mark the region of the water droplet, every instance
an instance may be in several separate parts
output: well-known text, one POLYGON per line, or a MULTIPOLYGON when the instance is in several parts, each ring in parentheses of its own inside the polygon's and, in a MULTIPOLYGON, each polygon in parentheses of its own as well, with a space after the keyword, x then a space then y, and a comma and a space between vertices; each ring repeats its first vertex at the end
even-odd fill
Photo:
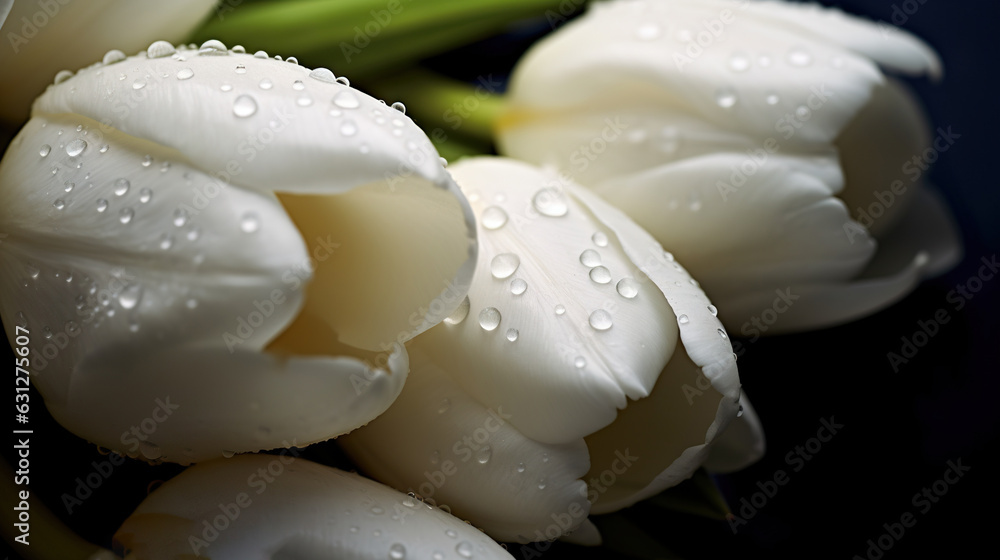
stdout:
POLYGON ((398 102, 398 101, 391 104, 391 108, 403 114, 407 113, 406 112, 406 108, 405 105, 401 102, 398 102))
POLYGON ((743 72, 750 68, 750 61, 748 57, 741 53, 736 53, 730 58, 729 67, 733 72, 743 72))
POLYGON ((607 235, 602 232, 597 232, 592 235, 592 240, 596 246, 601 247, 606 247, 608 244, 608 239, 607 235))
POLYGON ((109 145, 105 144, 101 146, 101 147, 99 150, 100 154, 101 152, 102 154, 107 152, 109 148, 109 145))
POLYGON ((483 464, 488 463, 492 455, 492 448, 488 445, 479 449, 476 455, 476 459, 478 463, 483 464))
POLYGON ((470 543, 466 541, 462 541, 457 544, 455 548, 456 552, 460 557, 468 559, 473 557, 473 547, 470 543))
POLYGON ((771 93, 766 96, 765 100, 767 104, 773 106, 779 103, 780 97, 775 93, 771 93))
POLYGON ((237 97, 234 102, 233 111, 237 117, 244 118, 251 116, 257 112, 257 104, 254 98, 248 95, 244 94, 237 97))
POLYGON ((49 327, 45 326, 42 330, 43 337, 46 339, 50 339, 53 337, 53 333, 49 327))
POLYGON ((805 67, 812 63, 812 56, 804 49, 800 47, 797 47, 790 50, 787 57, 789 64, 799 67, 805 67))
POLYGON ((587 249, 582 252, 579 259, 581 263, 585 266, 593 268, 593 267, 600 266, 602 261, 600 255, 595 251, 591 249, 587 249))
POLYGON ((526 281, 520 278, 516 278, 511 282, 510 287, 511 293, 514 295, 519 295, 523 294, 526 290, 528 286, 526 281))
POLYGON ((70 78, 74 75, 72 71, 66 70, 60 70, 55 76, 54 80, 54 84, 60 84, 64 82, 70 78))
POLYGON ((796 110, 796 115, 799 119, 804 120, 808 119, 811 115, 811 111, 806 105, 800 105, 796 110))
POLYGON ((682 314, 677 317, 678 323, 682 325, 688 324, 689 323, 689 319, 687 315, 686 314, 682 314))
POLYGON ((47 144, 45 144, 40 147, 39 154, 42 158, 48 156, 51 151, 51 146, 47 144))
POLYGON ((495 230, 504 226, 508 219, 508 215, 502 208, 495 206, 490 206, 483 211, 481 218, 481 222, 484 228, 490 230, 495 230))
POLYGON ((771 57, 767 55, 760 55, 758 59, 758 65, 764 68, 770 67, 772 63, 771 57))
POLYGON ((359 107, 360 103, 357 97, 351 91, 345 90, 337 94, 333 99, 333 103, 337 106, 346 109, 353 109, 359 107))
POLYGON ((513 342, 517 340, 520 332, 516 329, 511 328, 506 331, 506 337, 508 341, 513 342))
POLYGON ((254 58, 262 59, 266 59, 269 58, 267 52, 262 50, 259 50, 254 53, 254 58))
POLYGON ((72 141, 66 145, 66 152, 69 157, 76 157, 83 153, 88 146, 87 142, 81 139, 77 139, 72 141))
POLYGON ((182 208, 178 208, 174 213, 172 222, 175 227, 183 227, 187 223, 189 216, 188 212, 182 208))
POLYGON ((498 327, 501 321, 501 313, 494 307, 487 307, 482 310, 479 315, 479 323, 482 328, 487 331, 493 331, 498 327))
POLYGON ((121 51, 116 49, 114 49, 107 52, 103 57, 102 62, 104 65, 108 65, 116 63, 126 59, 126 55, 121 51))
POLYGON ((190 68, 183 68, 177 72, 176 77, 179 80, 186 80, 192 78, 194 75, 194 71, 190 68))
POLYGON ((193 298, 189 298, 191 299, 186 300, 185 305, 188 309, 196 309, 198 306, 198 300, 193 298))
POLYGON ((118 303, 125 309, 132 309, 138 304, 142 296, 142 289, 140 285, 136 284, 132 284, 122 289, 118 296, 118 303))
POLYGON ((635 298, 638 293, 638 285, 636 281, 631 278, 623 278, 616 286, 617 292, 623 297, 630 299, 635 298))
POLYGON ((246 51, 244 47, 240 45, 235 45, 231 50, 233 53, 244 54, 246 51))
POLYGON ((240 64, 235 67, 235 73, 238 74, 245 74, 247 71, 245 65, 241 64, 240 64))
POLYGON ((158 459, 162 456, 162 452, 158 446, 150 442, 145 441, 141 441, 139 446, 141 454, 147 459, 152 460, 158 459))
POLYGON ((130 187, 130 183, 126 178, 121 178, 115 181, 113 192, 117 196, 123 196, 129 191, 130 187))
POLYGON ((350 81, 347 77, 343 76, 340 76, 336 78, 336 82, 344 86, 349 87, 350 87, 350 81))
POLYGON ((270 79, 266 78, 262 78, 264 79, 261 79, 258 85, 262 90, 268 90, 272 88, 273 87, 273 83, 270 79))
POLYGON ((66 205, 64 200, 62 199, 57 199, 53 202, 53 206, 58 210, 62 210, 64 209, 66 205))
POLYGON ((378 506, 375 506, 371 507, 370 512, 374 515, 380 515, 384 513, 384 509, 378 506))
POLYGON ((456 325, 464 321, 468 314, 470 309, 470 300, 467 295, 453 313, 443 320, 446 324, 456 325))
POLYGON ((147 154, 147 156, 146 154, 141 162, 142 167, 146 168, 150 167, 154 159, 152 156, 147 154))
POLYGON ((27 328, 28 324, 26 317, 22 311, 19 311, 16 315, 17 320, 17 324, 23 328, 27 328))
POLYGON ((137 79, 133 81, 132 86, 133 90, 138 90, 143 88, 147 85, 144 79, 137 79))
POLYGON ((236 452, 229 450, 223 450, 221 455, 225 458, 231 458, 236 455, 236 452))
POLYGON ((639 39, 646 40, 652 40, 661 36, 662 31, 660 26, 654 23, 647 23, 640 26, 636 31, 636 35, 639 39))
POLYGON ((605 310, 599 309, 591 313, 589 320, 590 325, 596 330, 603 331, 610 329, 613 324, 611 314, 605 310))
POLYGON ((574 360, 574 365, 577 369, 581 369, 585 367, 587 363, 587 362, 585 358, 581 356, 577 356, 574 360))
POLYGON ((557 304, 555 307, 555 312, 557 316, 561 316, 561 315, 565 314, 566 310, 565 306, 561 304, 557 304))
POLYGON ((494 257, 491 262, 491 272, 494 277, 498 279, 504 279, 509 277, 516 271, 520 264, 520 260, 518 256, 512 253, 503 253, 494 257))
POLYGON ((360 529, 356 526, 353 526, 348 530, 352 533, 358 533, 360 529))
POLYGON ((717 332, 720 336, 722 338, 725 340, 728 340, 729 338, 725 331, 721 329, 717 329, 717 332))
POLYGON ((569 206, 565 194, 558 189, 554 188, 546 188, 538 191, 534 196, 532 200, 534 208, 540 213, 546 216, 553 217, 561 217, 567 214, 569 206))
POLYGON ((152 198, 153 194, 152 190, 148 188, 142 188, 139 193, 139 201, 144 204, 150 202, 152 198))
POLYGON ((300 80, 295 80, 292 85, 293 90, 300 91, 301 91, 305 89, 305 87, 304 83, 300 80))
POLYGON ((450 399, 445 398, 440 402, 437 410, 438 414, 443 414, 449 410, 450 406, 450 399))
POLYGON ((260 224, 257 214, 252 212, 247 212, 241 217, 240 228, 244 233, 253 233, 259 230, 260 224))
POLYGON ((107 209, 109 205, 108 201, 105 199, 98 199, 97 202, 97 211, 102 213, 107 210, 107 209))
POLYGON ((589 275, 591 280, 599 284, 606 284, 610 282, 612 278, 609 269, 603 266, 599 266, 592 268, 589 275))
POLYGON ((392 560, 401 560, 405 559, 406 555, 406 551, 404 545, 397 543, 391 546, 389 552, 389 558, 392 560))
POLYGON ((80 326, 74 321, 67 321, 64 326, 66 332, 72 336, 77 336, 80 332, 80 326))
POLYGON ((538 482, 538 489, 543 490, 546 488, 546 479, 544 478, 540 478, 538 482))
POLYGON ((125 208, 120 211, 119 216, 119 221, 123 224, 127 224, 131 222, 134 216, 134 211, 130 208, 125 208))
POLYGON ((167 234, 163 234, 160 239, 159 246, 161 250, 169 250, 173 245, 174 239, 171 235, 167 234))
POLYGON ((232 90, 233 88, 234 87, 230 84, 223 84, 220 86, 220 90, 224 92, 228 92, 232 90))
POLYGON ((737 412, 737 416, 738 418, 743 416, 744 414, 744 409, 743 405, 739 405, 738 411, 737 412))
POLYGON ((347 137, 354 136, 358 132, 358 128, 356 124, 351 119, 347 119, 342 122, 339 130, 342 135, 347 137))
POLYGON ((286 62, 292 64, 298 64, 298 62, 297 58, 293 56, 289 56, 288 58, 287 56, 286 62))
POLYGON ((152 43, 147 49, 147 57, 151 59, 155 58, 159 58, 172 55, 176 53, 176 49, 169 42, 160 40, 152 43))
POLYGON ((707 306, 708 311, 710 312, 712 316, 716 316, 718 315, 718 311, 716 307, 715 306, 711 304, 707 306))
POLYGON ((716 92, 716 101, 719 106, 726 109, 731 108, 737 104, 737 95, 731 88, 722 88, 716 92))
MULTIPOLYGON (((227 49, 223 42, 213 39, 212 40, 208 40, 202 43, 199 48, 199 52, 208 50, 213 51, 218 51, 227 52, 227 49)), ((202 54, 208 54, 203 52, 202 52, 202 54)))
POLYGON ((189 241, 195 241, 200 238, 201 232, 199 228, 194 228, 187 232, 186 237, 189 241))
POLYGON ((312 105, 313 101, 311 97, 306 96, 302 96, 296 100, 296 104, 301 107, 306 107, 312 105))

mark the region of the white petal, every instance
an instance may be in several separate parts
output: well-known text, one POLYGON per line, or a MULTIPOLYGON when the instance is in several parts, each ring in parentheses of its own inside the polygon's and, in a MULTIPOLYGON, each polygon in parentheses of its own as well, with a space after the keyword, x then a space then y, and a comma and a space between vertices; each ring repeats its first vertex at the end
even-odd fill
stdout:
POLYGON ((924 278, 941 274, 955 266, 962 259, 963 249, 959 229, 944 200, 931 186, 914 184, 912 198, 907 211, 892 230, 879 239, 879 251, 862 276, 867 279, 887 274, 904 267, 919 253, 927 254, 927 262, 923 268, 924 278))
POLYGON ((711 471, 722 473, 736 472, 758 461, 763 457, 765 450, 765 436, 759 417, 747 397, 743 395, 740 399, 740 414, 718 438, 711 445, 704 467, 711 471))
POLYGON ((497 540, 528 542, 553 539, 578 526, 586 519, 590 506, 586 499, 585 484, 579 479, 589 468, 587 449, 581 440, 563 444, 543 444, 526 437, 512 425, 513 416, 506 405, 489 409, 466 394, 453 378, 466 372, 452 369, 449 363, 436 363, 422 351, 420 341, 426 334, 410 342, 411 372, 401 395, 387 411, 366 426, 339 438, 338 442, 365 473, 400 490, 416 492, 423 498, 482 528, 497 540))
POLYGON ((571 442, 610 423, 627 398, 645 397, 674 349, 678 324, 660 288, 647 281, 637 262, 628 258, 604 222, 574 198, 580 187, 565 185, 526 164, 500 158, 474 158, 452 165, 452 173, 473 200, 479 220, 481 255, 469 295, 470 305, 467 318, 457 324, 443 324, 423 335, 417 345, 454 374, 458 383, 476 399, 491 408, 502 406, 514 416, 510 422, 529 438, 548 443, 571 442), (631 298, 621 295, 616 287, 623 282, 635 291, 631 298))
POLYGON ((20 123, 27 117, 31 101, 41 93, 59 71, 78 68, 99 59, 110 49, 118 49, 128 53, 144 50, 153 40, 181 41, 210 12, 216 3, 212 0, 183 0, 167 2, 152 0, 89 0, 85 2, 40 3, 28 1, 15 2, 5 24, 0 16, 0 33, 7 44, 0 52, 0 64, 5 78, 0 81, 0 97, 5 100, 0 106, 0 118, 12 124, 20 123))
POLYGON ((130 558, 155 560, 199 555, 217 560, 269 560, 275 558, 333 558, 352 560, 379 558, 430 558, 437 552, 443 557, 512 558, 507 552, 475 528, 407 496, 359 476, 320 465, 287 454, 245 456, 209 462, 191 468, 161 486, 142 503, 118 531, 115 538, 131 550, 130 558))
POLYGON ((69 400, 65 404, 46 401, 54 417, 79 435, 99 445, 139 459, 192 463, 229 454, 294 446, 302 447, 348 432, 383 413, 397 397, 407 377, 407 354, 401 345, 388 358, 384 369, 373 369, 368 362, 348 356, 330 357, 283 357, 241 350, 231 354, 223 348, 177 346, 157 351, 132 348, 117 348, 89 355, 77 366, 69 400))
POLYGON ((327 239, 338 247, 317 273, 317 284, 338 284, 342 289, 323 291, 323 299, 310 297, 308 313, 323 316, 342 342, 369 350, 388 349, 437 323, 458 304, 473 268, 475 249, 469 245, 474 229, 471 212, 424 133, 405 115, 352 88, 329 81, 329 75, 293 64, 222 50, 202 52, 180 48, 176 56, 148 59, 145 53, 106 65, 96 64, 46 91, 33 106, 34 115, 73 113, 99 122, 106 127, 174 149, 195 166, 239 187, 277 193, 310 244, 327 239), (401 291, 396 278, 405 275, 411 279, 401 291), (370 276, 353 274, 362 265, 369 267, 370 276), (325 196, 349 194, 346 198, 325 196))

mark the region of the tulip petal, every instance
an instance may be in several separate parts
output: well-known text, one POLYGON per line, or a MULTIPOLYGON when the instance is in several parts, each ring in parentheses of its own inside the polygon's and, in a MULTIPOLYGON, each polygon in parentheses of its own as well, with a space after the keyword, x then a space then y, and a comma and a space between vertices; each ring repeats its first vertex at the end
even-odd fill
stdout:
POLYGON ((388 410, 369 424, 336 440, 365 473, 395 488, 418 493, 426 500, 471 521, 498 540, 528 542, 553 539, 578 526, 586 519, 590 505, 586 500, 585 484, 579 479, 589 468, 587 449, 581 440, 560 444, 544 444, 525 437, 513 424, 513 416, 506 405, 490 409, 468 395, 453 378, 466 372, 455 371, 449 362, 437 362, 422 351, 422 335, 409 344, 411 372, 402 393, 388 410))
POLYGON ((803 4, 781 1, 755 2, 755 10, 771 21, 780 21, 785 27, 848 49, 867 57, 892 70, 914 75, 928 74, 937 80, 942 74, 941 62, 936 52, 921 39, 905 31, 881 21, 876 23, 846 14, 835 8, 822 8, 814 4, 803 4))
POLYGON ((131 136, 144 138, 181 153, 198 169, 211 170, 225 181, 244 188, 277 193, 307 237, 318 231, 323 240, 329 232, 341 234, 332 241, 342 245, 317 273, 318 283, 340 283, 345 289, 323 290, 323 298, 309 298, 307 313, 323 317, 342 342, 368 350, 388 349, 439 322, 457 306, 474 266, 474 227, 471 212, 424 134, 405 114, 334 80, 332 72, 225 50, 220 44, 208 42, 200 51, 181 48, 173 55, 149 59, 145 53, 105 65, 97 64, 50 88, 35 102, 34 115, 76 113, 131 136), (366 264, 374 261, 379 280, 365 285, 339 271, 356 269, 363 254, 366 264), (337 208, 342 219, 333 224, 316 214, 337 208), (400 290, 396 277, 411 278, 406 290, 400 290), (347 194, 343 200, 328 196, 347 194), (386 256, 375 261, 372 253, 386 256))
POLYGON ((459 384, 477 400, 491 408, 502 406, 512 414, 511 423, 529 438, 548 443, 571 442, 608 424, 628 398, 645 397, 674 349, 678 324, 659 287, 647 281, 635 261, 628 258, 600 218, 574 198, 580 187, 565 185, 526 164, 500 158, 479 158, 462 160, 451 170, 469 194, 479 218, 481 254, 468 298, 470 302, 465 320, 447 322, 425 333, 417 344, 438 363, 447 365, 459 384))
POLYGON ((503 548, 483 535, 480 531, 437 509, 367 479, 285 454, 243 456, 196 465, 169 481, 146 498, 118 530, 115 538, 131 551, 128 559, 153 560, 203 556, 218 560, 269 560, 275 558, 341 558, 346 560, 378 558, 512 558, 503 548))
POLYGON ((765 448, 765 435, 759 418, 749 399, 744 394, 740 400, 741 406, 739 415, 720 436, 711 445, 708 456, 703 466, 708 470, 719 473, 731 473, 742 469, 758 461, 764 456, 765 448))
POLYGON ((963 250, 959 229, 944 200, 932 187, 920 184, 913 187, 914 192, 908 209, 892 230, 879 239, 879 249, 875 257, 862 274, 862 278, 874 278, 903 268, 921 251, 929 258, 923 268, 923 277, 931 277, 941 274, 955 266, 962 258, 963 250))
MULTIPOLYGON (((309 279, 308 255, 300 234, 276 198, 271 194, 225 186, 191 165, 180 153, 109 130, 86 118, 62 115, 33 118, 15 139, 0 166, 0 221, 7 235, 0 246, 0 311, 7 326, 22 325, 31 332, 37 386, 52 404, 65 403, 75 376, 73 368, 88 352, 132 346, 150 348, 199 342, 227 348, 260 350, 296 316, 302 304, 302 289, 289 289, 282 276, 293 272, 301 283, 309 279), (199 189, 214 194, 210 204, 200 205, 194 200, 199 189), (255 231, 245 232, 247 219, 254 221, 255 231)), ((16 330, 8 328, 11 341, 16 330)))
POLYGON ((399 394, 407 376, 407 353, 400 345, 387 357, 385 369, 370 366, 371 361, 343 355, 335 357, 306 357, 282 356, 241 350, 232 354, 220 348, 178 347, 162 350, 114 349, 89 355, 77 368, 77 381, 73 384, 67 405, 48 405, 56 419, 90 441, 136 458, 188 463, 219 457, 226 454, 294 446, 302 447, 348 432, 383 413, 399 394))
POLYGON ((180 41, 207 16, 216 4, 216 0, 178 0, 167 2, 152 0, 89 0, 85 2, 0 2, 0 16, 4 14, 3 3, 10 12, 6 22, 0 17, 0 33, 11 48, 0 49, 0 65, 5 77, 0 82, 0 119, 17 125, 27 117, 32 100, 43 92, 45 87, 60 70, 79 68, 101 57, 112 48, 131 53, 145 49, 152 40, 180 41))

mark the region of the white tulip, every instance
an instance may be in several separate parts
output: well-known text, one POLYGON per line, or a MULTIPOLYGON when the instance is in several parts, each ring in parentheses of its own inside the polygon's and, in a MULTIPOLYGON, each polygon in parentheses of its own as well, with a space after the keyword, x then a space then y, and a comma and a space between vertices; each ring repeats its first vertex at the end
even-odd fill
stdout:
POLYGON ((933 50, 909 34, 812 5, 768 1, 655 0, 603 2, 539 43, 518 64, 511 81, 509 110, 497 125, 501 153, 539 164, 554 165, 625 212, 677 255, 719 306, 723 321, 731 331, 747 336, 826 326, 851 320, 887 306, 909 292, 922 277, 942 272, 956 262, 961 250, 954 225, 942 202, 924 186, 924 170, 957 137, 944 128, 932 143, 918 105, 900 85, 886 78, 877 65, 902 73, 940 75, 940 64, 933 50))
POLYGON ((268 560, 282 558, 388 559, 393 560, 462 558, 491 559, 512 557, 502 548, 473 527, 429 505, 367 479, 285 454, 281 455, 247 455, 195 465, 164 484, 143 501, 115 535, 128 551, 126 560, 161 560, 202 557, 218 560, 268 560))
POLYGON ((111 48, 133 53, 143 49, 153 40, 180 41, 204 19, 216 4, 216 0, 174 0, 167 2, 152 0, 13 0, 0 2, 0 36, 5 44, 0 49, 0 65, 6 78, 0 81, 0 121, 18 125, 26 119, 33 99, 42 93, 57 72, 81 67, 99 58, 111 48), (5 8, 10 10, 4 23, 5 8))
POLYGON ((582 188, 516 160, 483 157, 463 160, 450 168, 478 217, 480 256, 468 298, 452 317, 408 343, 412 372, 399 398, 381 417, 337 441, 368 475, 402 490, 413 491, 477 525, 498 540, 525 542, 553 539, 578 529, 572 539, 593 544, 599 538, 586 516, 623 508, 684 480, 706 461, 727 470, 741 467, 761 456, 763 442, 760 428, 748 406, 738 424, 746 424, 742 436, 719 438, 722 431, 737 417, 741 393, 734 353, 708 299, 687 272, 649 235, 614 208, 582 188))
POLYGON ((475 266, 476 244, 472 212, 424 133, 400 111, 336 81, 327 69, 312 70, 208 41, 201 49, 175 48, 163 41, 128 59, 116 51, 71 77, 62 76, 34 104, 32 118, 14 139, 0 165, 0 310, 11 347, 29 352, 31 378, 56 420, 83 438, 132 456, 187 463, 225 454, 320 442, 358 427, 384 411, 400 392, 408 370, 404 341, 436 324, 461 302, 475 266))

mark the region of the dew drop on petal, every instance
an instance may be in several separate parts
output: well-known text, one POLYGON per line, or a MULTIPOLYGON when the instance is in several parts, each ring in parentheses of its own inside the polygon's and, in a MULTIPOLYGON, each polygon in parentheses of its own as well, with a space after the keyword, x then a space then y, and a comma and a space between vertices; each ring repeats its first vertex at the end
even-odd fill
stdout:
POLYGON ((737 95, 731 88, 721 88, 716 93, 716 102, 718 106, 727 109, 731 108, 737 104, 737 95))
POLYGON ((708 311, 710 312, 712 316, 716 316, 718 315, 718 311, 716 307, 715 306, 711 304, 707 306, 708 311))
POLYGON ((389 552, 389 558, 392 560, 401 560, 405 559, 406 555, 406 551, 404 545, 399 543, 395 543, 390 547, 389 552))
POLYGON ((105 144, 101 146, 101 147, 99 150, 100 154, 101 152, 102 154, 107 152, 109 148, 109 145, 105 144))
POLYGON ((72 141, 66 145, 66 152, 69 157, 76 157, 83 153, 88 146, 87 142, 81 139, 77 139, 72 141))
POLYGON ((68 193, 73 191, 75 187, 75 183, 69 182, 67 181, 64 185, 64 191, 68 193))
POLYGON ((337 106, 346 109, 353 109, 360 106, 359 100, 355 94, 348 89, 337 94, 333 99, 333 103, 337 106))
POLYGON ((490 446, 486 445, 478 450, 476 457, 477 463, 484 464, 488 463, 492 456, 492 450, 490 446))
POLYGON ((144 204, 150 202, 152 198, 153 194, 152 190, 148 188, 142 188, 139 193, 139 201, 144 204))
POLYGON ((514 295, 519 295, 523 294, 526 290, 528 286, 526 281, 520 278, 516 278, 511 282, 510 287, 511 293, 514 295))
POLYGON ((737 416, 738 418, 743 416, 744 414, 744 409, 743 405, 739 405, 738 411, 737 412, 737 416))
POLYGON ((295 80, 292 85, 292 88, 297 91, 301 91, 305 89, 305 87, 304 83, 300 80, 295 80))
POLYGON ((350 137, 355 135, 359 131, 357 126, 352 120, 348 119, 342 122, 339 130, 342 135, 346 137, 350 137))
POLYGON ((717 329, 717 333, 719 334, 722 339, 728 340, 729 338, 725 331, 721 329, 717 329))
POLYGON ((254 98, 248 95, 244 94, 237 97, 234 102, 233 109, 234 114, 238 117, 243 118, 251 116, 257 112, 257 104, 254 98))
POLYGON ((442 414, 446 413, 449 409, 451 404, 449 398, 444 398, 439 404, 437 411, 438 414, 442 414))
POLYGON ((647 23, 640 26, 636 31, 636 35, 639 39, 646 40, 652 40, 660 37, 662 30, 660 26, 654 23, 647 23))
POLYGON ((766 104, 773 106, 778 104, 781 98, 775 93, 769 93, 765 98, 766 104))
POLYGON ((176 49, 169 42, 160 40, 152 43, 147 49, 147 57, 151 59, 169 56, 176 53, 176 49))
POLYGON ((490 206, 483 211, 481 218, 481 222, 484 228, 488 230, 495 230, 501 228, 507 223, 508 217, 507 213, 502 208, 495 206, 490 206))
POLYGON ((160 239, 159 244, 159 248, 162 250, 169 250, 173 246, 174 238, 168 234, 163 234, 160 239))
POLYGON ((192 78, 194 75, 194 71, 190 68, 183 68, 177 72, 176 77, 179 80, 186 80, 192 78))
POLYGON ((130 208, 125 208, 120 211, 119 216, 119 221, 123 224, 127 224, 131 222, 134 216, 134 211, 130 208))
POLYGON ((124 178, 120 178, 115 182, 113 191, 116 196, 124 196, 129 191, 130 187, 130 182, 124 178))
POLYGON ((296 100, 296 104, 301 107, 306 107, 312 105, 313 101, 311 97, 306 96, 302 96, 296 100))
POLYGON ((522 462, 517 465, 516 469, 518 473, 522 473, 525 472, 526 468, 525 464, 522 462))
POLYGON ((790 50, 788 54, 788 61, 792 66, 803 67, 808 66, 812 61, 811 55, 804 49, 800 47, 797 47, 790 50))
POLYGON ((406 108, 405 105, 401 102, 398 102, 398 101, 391 104, 391 108, 403 114, 407 113, 406 112, 406 108))
POLYGON ((512 253, 502 253, 494 257, 491 262, 491 272, 494 277, 498 279, 504 279, 509 277, 516 271, 520 264, 520 260, 518 256, 512 253))
POLYGON ((746 55, 739 53, 732 55, 729 61, 729 68, 735 72, 743 72, 750 68, 750 60, 746 55))
POLYGON ((260 220, 256 213, 248 212, 242 216, 240 223, 240 229, 245 233, 253 233, 259 230, 260 224, 260 220))
POLYGON ((551 217, 561 217, 567 214, 569 206, 565 194, 558 189, 554 188, 545 188, 538 191, 534 196, 532 200, 534 208, 543 215, 551 217))
POLYGON ((638 293, 638 286, 636 281, 631 278, 624 278, 618 282, 616 286, 617 292, 623 297, 630 299, 635 298, 638 293))
POLYGON ((220 90, 224 92, 228 92, 232 90, 233 88, 234 87, 230 84, 223 84, 220 86, 220 90))
POLYGON ((585 358, 581 356, 577 356, 574 360, 574 365, 577 369, 581 369, 585 367, 587 363, 585 358))
POLYGON ((266 59, 269 58, 267 52, 262 50, 259 50, 254 53, 254 58, 262 59, 266 59))
POLYGON ((482 310, 479 315, 479 323, 482 328, 487 331, 493 331, 498 327, 501 321, 501 315, 498 309, 494 307, 487 307, 482 310))
POLYGON ((42 157, 47 157, 51 151, 51 146, 47 144, 44 144, 40 147, 39 154, 42 157))
POLYGON ((677 317, 678 323, 682 325, 688 324, 689 323, 689 319, 687 315, 686 314, 682 314, 677 317))
POLYGON ((144 79, 137 79, 133 81, 132 86, 133 90, 138 90, 143 88, 147 85, 144 79))
POLYGON ((139 448, 141 453, 146 459, 153 460, 159 459, 162 455, 162 452, 158 446, 147 441, 140 441, 139 448))
POLYGON ((142 296, 142 288, 137 284, 132 284, 122 289, 118 295, 118 303, 125 309, 134 309, 139 302, 142 296))
POLYGON ((308 76, 313 79, 323 82, 330 83, 336 83, 336 78, 332 71, 326 68, 319 67, 321 68, 316 68, 311 71, 308 76))
POLYGON ((108 209, 109 203, 106 199, 98 199, 96 205, 97 211, 103 213, 108 209))
POLYGON ((603 309, 599 309, 591 313, 589 320, 590 325, 596 330, 603 331, 610 329, 612 327, 613 323, 610 313, 603 309))
POLYGON ((595 251, 591 249, 587 249, 582 252, 579 259, 581 263, 585 266, 593 268, 593 267, 600 266, 602 261, 600 255, 595 251))
POLYGON ((608 244, 608 239, 607 235, 602 232, 597 232, 592 235, 592 240, 596 246, 601 247, 606 247, 608 244))
POLYGON ((154 159, 151 155, 145 155, 142 161, 141 162, 142 167, 146 168, 150 167, 154 159))
POLYGON ((273 82, 268 78, 265 78, 261 79, 258 85, 260 89, 264 90, 268 90, 272 88, 273 86, 273 82))
POLYGON ((466 541, 462 541, 457 544, 455 548, 456 553, 462 558, 468 559, 472 558, 473 554, 473 547, 470 543, 466 541))
POLYGON ((103 57, 102 62, 104 65, 108 65, 116 63, 126 59, 126 55, 121 51, 116 49, 114 49, 107 52, 103 57))
POLYGON ((235 73, 238 74, 245 74, 247 71, 245 65, 241 64, 240 64, 235 67, 235 73))
POLYGON ((513 342, 517 340, 520 332, 516 329, 511 328, 506 331, 506 337, 508 341, 513 342))
POLYGON ((64 82, 70 78, 74 75, 72 71, 66 70, 60 70, 55 76, 54 80, 54 84, 59 84, 64 82))
POLYGON ((448 324, 455 325, 460 324, 468 315, 471 306, 469 297, 467 295, 453 313, 443 320, 448 324))
POLYGON ((53 206, 58 210, 62 210, 64 209, 66 205, 64 200, 62 199, 58 199, 53 202, 53 206))
POLYGON ((566 310, 565 306, 561 304, 557 304, 555 307, 555 314, 558 316, 565 314, 566 310))

